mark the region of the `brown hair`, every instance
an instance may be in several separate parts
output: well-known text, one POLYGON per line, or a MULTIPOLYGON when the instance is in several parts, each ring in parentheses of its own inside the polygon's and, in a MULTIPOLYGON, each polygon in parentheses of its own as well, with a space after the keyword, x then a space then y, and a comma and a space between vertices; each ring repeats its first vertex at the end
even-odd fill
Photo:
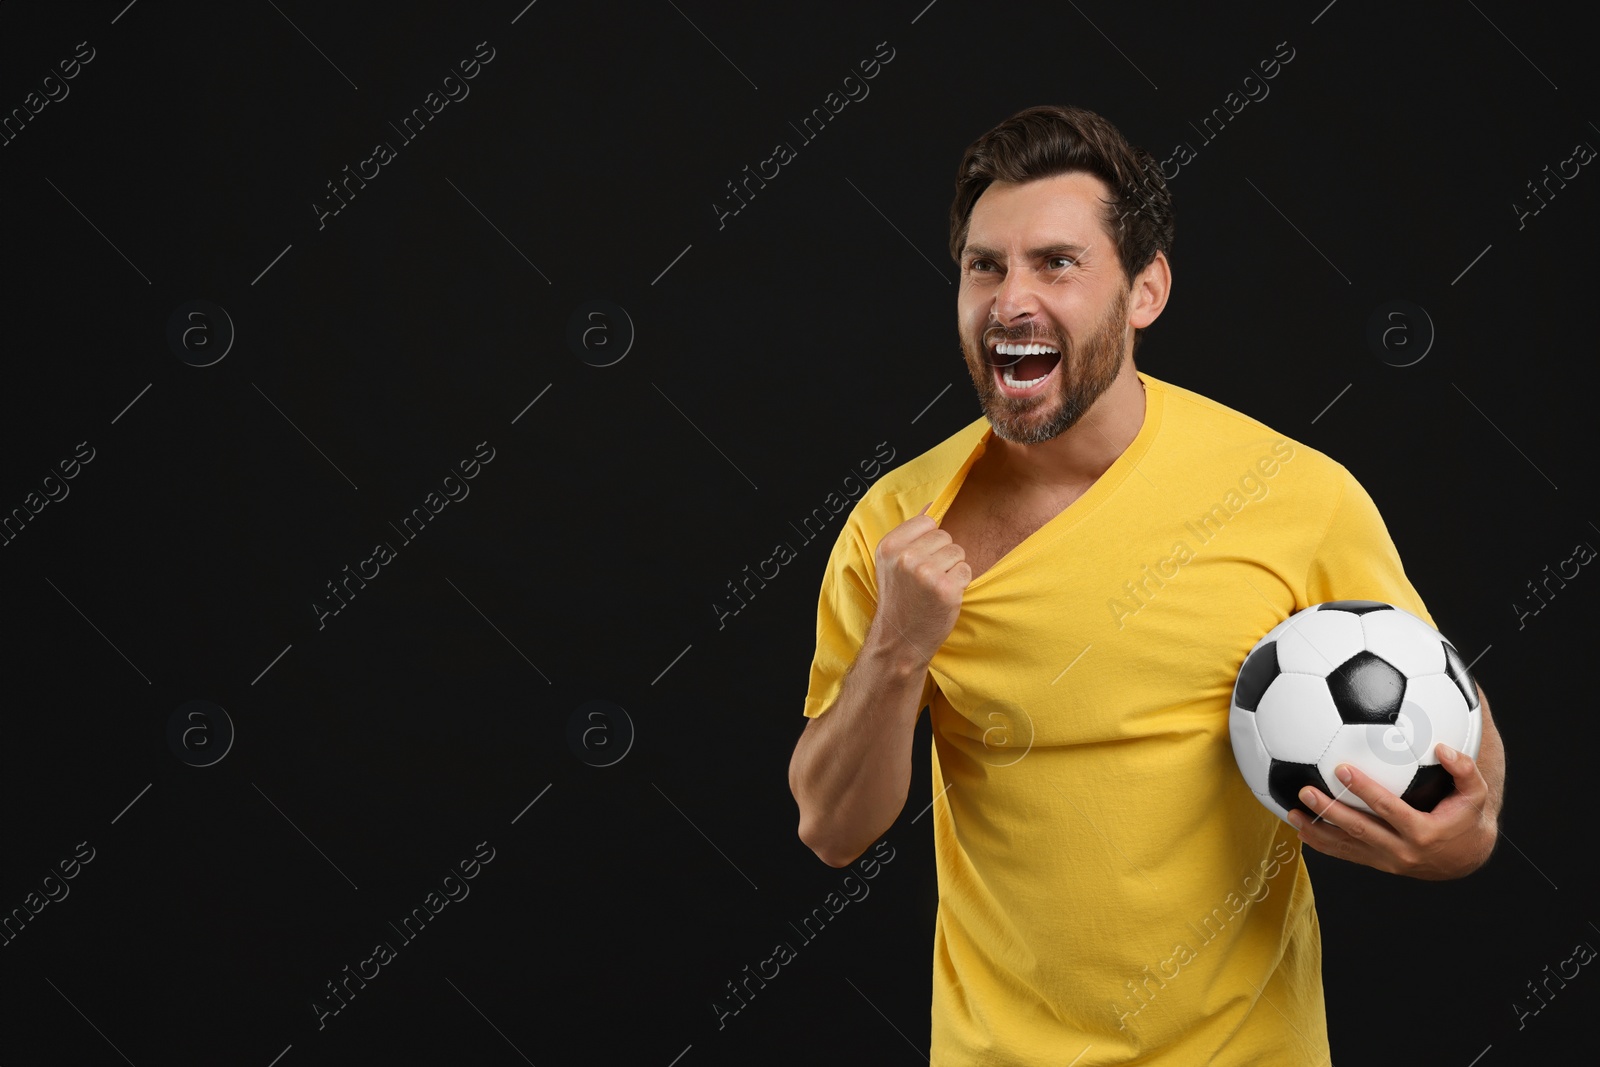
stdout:
MULTIPOLYGON (((958 265, 966 242, 971 212, 979 196, 993 181, 1021 182, 1073 172, 1087 172, 1105 181, 1112 198, 1103 202, 1102 221, 1114 240, 1122 269, 1129 286, 1160 250, 1170 258, 1174 235, 1174 216, 1170 192, 1152 155, 1129 144, 1117 128, 1099 114, 1074 106, 1042 105, 1021 110, 969 144, 957 169, 955 198, 951 206, 949 252, 958 265)), ((1137 348, 1143 329, 1134 331, 1137 348)))

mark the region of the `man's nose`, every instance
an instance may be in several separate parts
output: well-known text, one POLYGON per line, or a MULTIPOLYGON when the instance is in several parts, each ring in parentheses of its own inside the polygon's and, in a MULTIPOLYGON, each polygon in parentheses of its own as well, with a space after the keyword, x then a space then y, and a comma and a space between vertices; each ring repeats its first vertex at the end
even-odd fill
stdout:
POLYGON ((1004 325, 1010 326, 1036 312, 1038 308, 1038 300, 1034 280, 1027 271, 1013 269, 1008 271, 995 293, 992 315, 1004 325))

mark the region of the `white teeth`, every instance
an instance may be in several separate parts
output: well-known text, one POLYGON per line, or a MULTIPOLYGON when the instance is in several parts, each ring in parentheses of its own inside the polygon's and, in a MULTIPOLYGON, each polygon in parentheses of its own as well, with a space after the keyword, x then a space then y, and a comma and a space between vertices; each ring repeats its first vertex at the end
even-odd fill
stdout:
MULTIPOLYGON (((1052 346, 1038 343, 1020 344, 1003 343, 996 346, 995 350, 997 355, 1014 356, 1019 357, 1027 355, 1048 353, 1060 355, 1060 351, 1052 346)), ((1002 368, 1003 379, 1007 385, 1016 388, 1028 388, 1038 384, 1048 378, 1050 371, 1034 379, 1018 381, 1013 375, 1014 365, 1002 368)))
POLYGON ((1037 378, 1019 381, 1013 377, 1013 368, 1008 366, 1003 369, 1002 376, 1006 384, 1014 388, 1027 388, 1037 385, 1051 375, 1049 371, 1037 378))

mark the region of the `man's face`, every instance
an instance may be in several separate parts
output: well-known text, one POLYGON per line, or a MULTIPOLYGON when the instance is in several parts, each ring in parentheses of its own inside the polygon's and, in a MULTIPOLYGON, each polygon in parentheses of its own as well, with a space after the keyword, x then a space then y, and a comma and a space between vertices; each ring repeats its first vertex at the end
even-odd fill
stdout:
POLYGON ((965 358, 983 409, 999 438, 1021 444, 1043 443, 1070 428, 1111 385, 1123 366, 1128 345, 1128 287, 1115 247, 1101 220, 1101 199, 1110 197, 1106 184, 1094 175, 1073 173, 1021 183, 994 182, 980 196, 972 212, 961 263, 962 282, 958 298, 958 327, 965 358), (1061 353, 1024 355, 996 351, 999 343, 1042 344, 1061 353), (1009 385, 1004 365, 1010 365, 1011 380, 1041 379, 1031 385, 1009 385))

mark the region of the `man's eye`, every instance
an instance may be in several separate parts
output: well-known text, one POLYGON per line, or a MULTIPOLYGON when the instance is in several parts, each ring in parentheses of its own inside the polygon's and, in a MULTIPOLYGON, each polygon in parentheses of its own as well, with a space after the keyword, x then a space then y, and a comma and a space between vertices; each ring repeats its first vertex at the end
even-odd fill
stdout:
POLYGON ((1075 260, 1068 256, 1053 256, 1048 259, 1047 263, 1060 263, 1065 267, 1075 264, 1075 260))
POLYGON ((988 264, 989 261, 980 259, 971 262, 968 269, 972 271, 977 271, 982 267, 988 264))

